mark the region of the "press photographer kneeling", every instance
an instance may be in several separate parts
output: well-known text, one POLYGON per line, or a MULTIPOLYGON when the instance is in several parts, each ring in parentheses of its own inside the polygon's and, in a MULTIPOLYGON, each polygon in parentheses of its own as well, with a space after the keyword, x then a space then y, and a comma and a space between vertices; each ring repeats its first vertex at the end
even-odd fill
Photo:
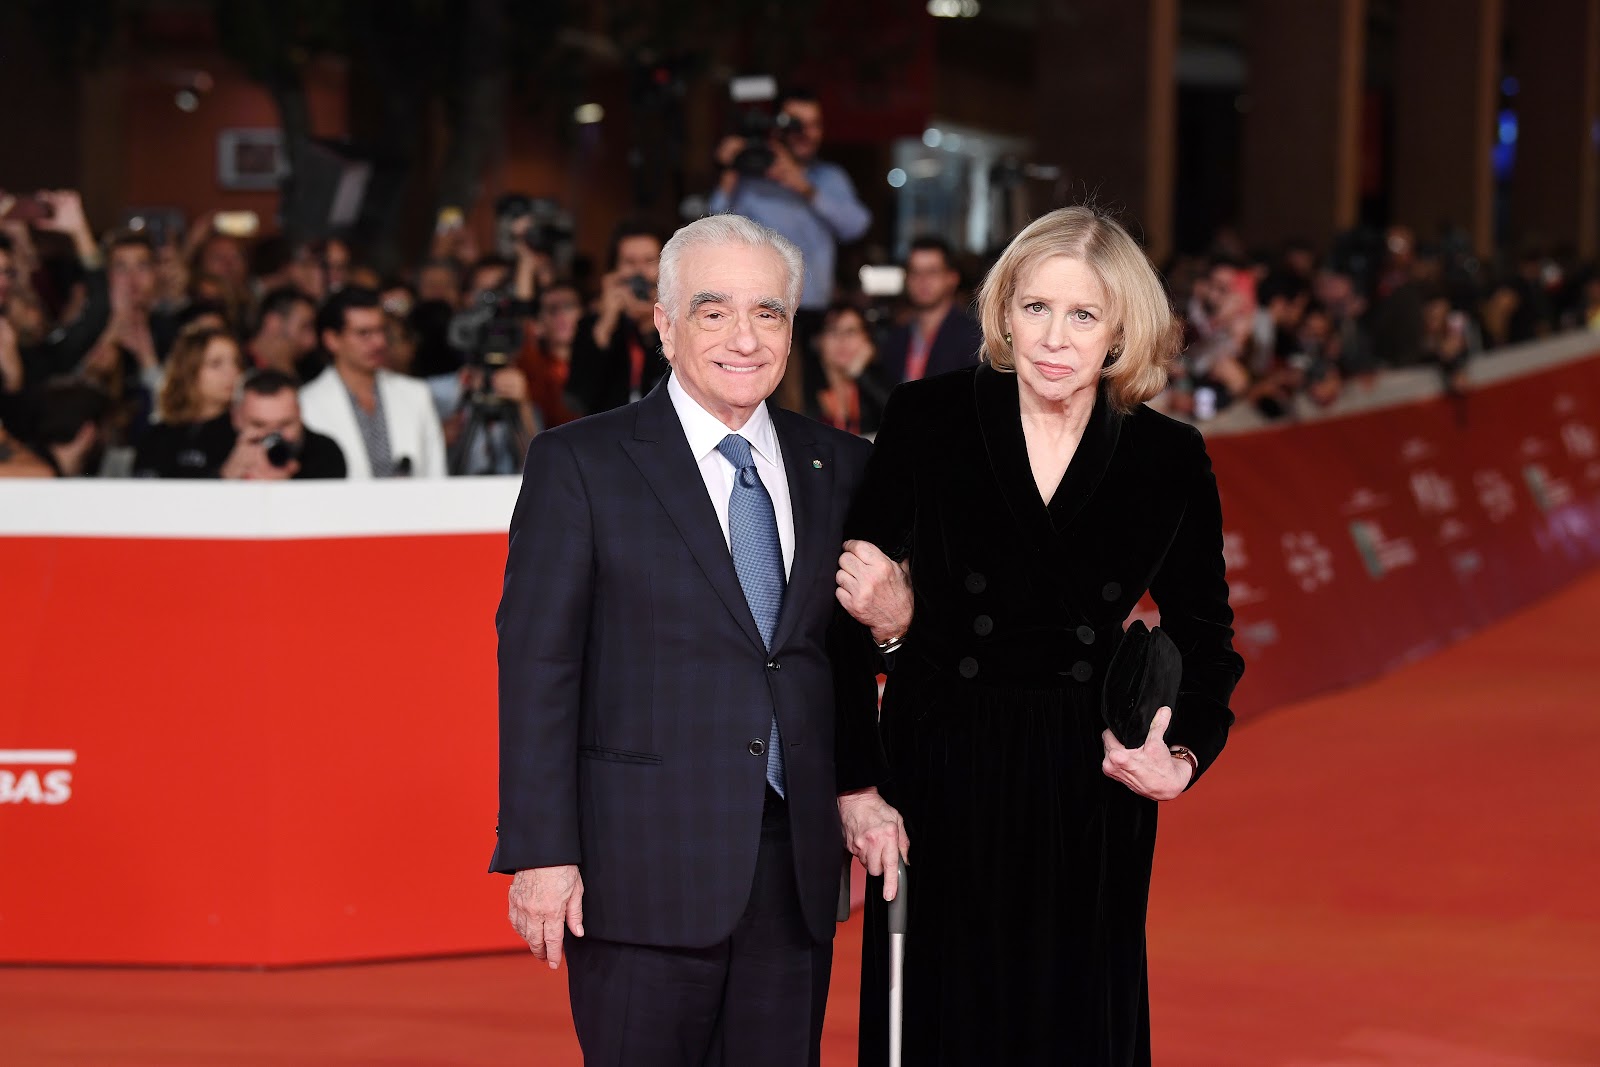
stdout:
POLYGON ((256 370, 245 377, 233 407, 231 429, 236 438, 227 448, 227 455, 218 474, 223 479, 265 480, 343 478, 347 475, 346 461, 338 444, 331 438, 307 429, 302 422, 296 381, 277 370, 256 370))

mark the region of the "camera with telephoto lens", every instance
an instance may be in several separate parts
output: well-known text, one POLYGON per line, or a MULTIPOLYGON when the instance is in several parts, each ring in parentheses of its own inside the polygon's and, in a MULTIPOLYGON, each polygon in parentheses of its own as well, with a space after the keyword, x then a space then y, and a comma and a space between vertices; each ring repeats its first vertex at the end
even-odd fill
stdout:
POLYGON ((269 463, 276 468, 282 469, 287 467, 298 458, 300 451, 299 444, 277 433, 269 433, 259 442, 269 463))
POLYGON ((523 320, 513 313, 511 297, 505 291, 488 290, 480 294, 474 305, 455 314, 450 320, 446 330, 447 344, 460 354, 466 366, 498 369, 509 364, 522 345, 523 333, 523 320))
POLYGON ((792 115, 776 110, 777 82, 769 75, 732 78, 730 82, 730 97, 735 105, 734 135, 743 139, 744 143, 730 165, 741 177, 763 177, 777 158, 771 142, 788 138, 795 129, 792 115))
POLYGON ((495 202, 496 251, 502 258, 513 259, 517 249, 518 237, 514 230, 517 223, 526 217, 532 220, 521 235, 521 243, 535 252, 551 256, 560 265, 565 266, 571 249, 574 235, 573 219, 553 199, 535 198, 521 193, 507 193, 495 202))

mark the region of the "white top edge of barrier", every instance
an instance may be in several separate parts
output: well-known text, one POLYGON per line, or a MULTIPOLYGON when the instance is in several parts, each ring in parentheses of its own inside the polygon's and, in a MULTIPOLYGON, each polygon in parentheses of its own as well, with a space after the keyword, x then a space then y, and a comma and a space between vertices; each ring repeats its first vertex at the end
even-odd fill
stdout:
POLYGON ((398 479, 378 481, 312 481, 273 483, 206 481, 12 479, 0 482, 0 536, 106 537, 205 540, 325 538, 506 533, 521 479, 514 477, 464 477, 445 479, 398 479))
MULTIPOLYGON (((1442 375, 1436 367, 1422 366, 1384 371, 1373 385, 1349 384, 1337 401, 1323 409, 1303 396, 1297 398, 1292 416, 1270 420, 1246 404, 1235 404, 1213 419, 1195 424, 1209 437, 1242 434, 1307 422, 1323 421, 1380 409, 1422 402, 1444 395, 1442 375)), ((1541 372, 1553 367, 1600 355, 1600 333, 1578 330, 1531 342, 1504 347, 1470 357, 1467 369, 1467 390, 1484 388, 1503 381, 1541 372)))
MULTIPOLYGON (((506 533, 521 479, 514 477, 463 477, 459 478, 255 483, 209 481, 0 479, 0 536, 100 537, 193 540, 263 540, 506 533)), ((1600 354, 1600 334, 1576 331, 1532 343, 1499 350, 1475 358, 1469 367, 1470 389, 1600 354)), ((1329 411, 1299 413, 1306 419, 1334 418, 1377 408, 1421 401, 1441 393, 1438 370, 1416 368, 1389 372, 1370 393, 1354 389, 1329 411)), ((1291 425, 1300 418, 1270 422, 1241 407, 1200 426, 1207 434, 1241 432, 1291 425)))

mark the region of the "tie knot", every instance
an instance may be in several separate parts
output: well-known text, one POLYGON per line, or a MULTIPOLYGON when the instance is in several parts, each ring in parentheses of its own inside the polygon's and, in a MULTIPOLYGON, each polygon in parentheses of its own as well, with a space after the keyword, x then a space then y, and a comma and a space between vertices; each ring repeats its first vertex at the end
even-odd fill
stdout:
POLYGON ((737 469, 741 470, 754 466, 752 450, 748 441, 739 434, 729 434, 718 445, 718 451, 737 469))

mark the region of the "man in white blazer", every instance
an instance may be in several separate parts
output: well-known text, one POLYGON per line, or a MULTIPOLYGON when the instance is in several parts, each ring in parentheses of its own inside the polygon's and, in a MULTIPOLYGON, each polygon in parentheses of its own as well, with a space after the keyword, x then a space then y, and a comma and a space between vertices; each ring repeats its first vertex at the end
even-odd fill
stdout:
POLYGON ((443 435, 430 390, 424 382, 383 368, 388 341, 379 295, 370 289, 346 288, 332 295, 318 312, 318 335, 333 363, 299 391, 304 425, 337 441, 346 458, 349 478, 362 479, 401 476, 444 477, 447 473, 443 435))

